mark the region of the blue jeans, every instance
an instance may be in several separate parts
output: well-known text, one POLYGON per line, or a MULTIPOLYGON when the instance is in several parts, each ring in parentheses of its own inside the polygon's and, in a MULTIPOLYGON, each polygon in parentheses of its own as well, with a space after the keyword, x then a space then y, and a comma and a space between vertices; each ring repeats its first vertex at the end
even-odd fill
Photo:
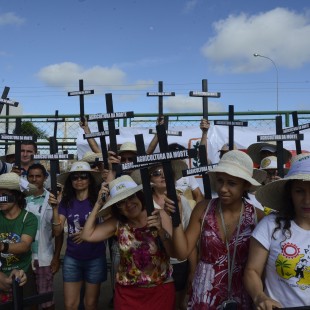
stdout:
POLYGON ((76 282, 85 281, 92 284, 98 284, 107 280, 107 267, 106 258, 104 255, 101 257, 89 260, 79 260, 66 255, 65 255, 64 259, 63 268, 63 282, 76 282))

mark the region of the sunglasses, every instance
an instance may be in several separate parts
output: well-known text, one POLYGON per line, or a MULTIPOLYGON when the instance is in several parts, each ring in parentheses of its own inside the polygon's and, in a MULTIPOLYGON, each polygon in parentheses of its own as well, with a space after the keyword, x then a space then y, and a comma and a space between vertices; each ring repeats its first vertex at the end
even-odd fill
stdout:
POLYGON ((85 180, 89 179, 89 174, 87 172, 83 172, 85 173, 73 174, 70 176, 71 181, 77 181, 78 179, 85 180))
POLYGON ((154 177, 163 176, 164 176, 164 172, 163 169, 158 169, 154 171, 150 174, 150 175, 154 177))
POLYGON ((117 208, 121 209, 124 204, 125 204, 129 201, 135 199, 137 197, 136 194, 134 194, 122 200, 115 204, 117 208))

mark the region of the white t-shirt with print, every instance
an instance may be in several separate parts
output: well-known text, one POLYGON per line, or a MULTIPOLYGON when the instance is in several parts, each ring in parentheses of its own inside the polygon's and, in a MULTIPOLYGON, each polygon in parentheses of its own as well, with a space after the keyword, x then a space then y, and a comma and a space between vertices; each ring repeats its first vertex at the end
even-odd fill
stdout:
POLYGON ((310 305, 310 230, 305 230, 300 227, 293 221, 291 221, 291 237, 284 237, 281 230, 277 230, 273 239, 272 235, 276 226, 275 219, 275 215, 271 214, 261 220, 253 232, 252 236, 266 248, 269 252, 265 273, 265 293, 273 299, 279 301, 283 307, 294 307, 310 305))

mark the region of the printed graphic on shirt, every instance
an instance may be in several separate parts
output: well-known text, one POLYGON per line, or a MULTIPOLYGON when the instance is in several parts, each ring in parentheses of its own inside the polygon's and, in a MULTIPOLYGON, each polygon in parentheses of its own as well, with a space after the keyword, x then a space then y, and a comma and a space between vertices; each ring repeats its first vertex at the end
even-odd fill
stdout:
MULTIPOLYGON (((16 243, 20 242, 21 238, 22 237, 14 233, 0 233, 0 238, 1 242, 8 243, 16 243)), ((6 263, 5 264, 6 266, 10 266, 13 264, 14 264, 19 261, 19 258, 13 254, 5 253, 1 253, 1 260, 6 263)))
POLYGON ((282 249, 282 253, 278 255, 276 262, 275 261, 277 274, 283 279, 287 280, 290 279, 296 279, 296 286, 303 290, 310 288, 310 245, 305 249, 301 249, 295 244, 287 242, 283 244, 282 249))

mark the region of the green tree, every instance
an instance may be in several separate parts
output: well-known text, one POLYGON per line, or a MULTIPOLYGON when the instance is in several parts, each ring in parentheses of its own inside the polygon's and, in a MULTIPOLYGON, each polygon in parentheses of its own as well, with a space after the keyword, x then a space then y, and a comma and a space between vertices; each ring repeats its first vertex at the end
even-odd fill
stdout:
MULTIPOLYGON (((31 135, 35 136, 39 139, 48 139, 48 136, 45 131, 41 129, 35 125, 30 121, 23 121, 21 125, 21 130, 20 134, 23 135, 31 135)), ((15 134, 15 129, 14 132, 15 134)))

